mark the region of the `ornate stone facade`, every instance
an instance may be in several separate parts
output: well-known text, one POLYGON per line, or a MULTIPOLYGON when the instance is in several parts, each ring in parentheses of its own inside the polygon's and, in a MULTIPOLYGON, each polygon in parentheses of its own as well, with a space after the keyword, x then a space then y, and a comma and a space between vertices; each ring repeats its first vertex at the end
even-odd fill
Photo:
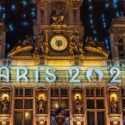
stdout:
POLYGON ((5 56, 5 47, 6 43, 5 42, 6 36, 6 32, 4 24, 1 20, 0 23, 0 59, 4 58, 5 56))
MULTIPOLYGON (((82 1, 78 0, 36 0, 37 8, 37 21, 34 26, 35 42, 34 47, 31 38, 27 38, 22 41, 19 41, 17 45, 10 52, 11 60, 0 60, 0 65, 5 67, 0 67, 0 73, 5 74, 0 77, 0 125, 101 125, 124 125, 125 115, 125 100, 124 71, 125 61, 114 60, 108 60, 109 55, 104 49, 102 43, 95 44, 91 38, 88 38, 83 42, 83 35, 84 31, 81 25, 80 18, 80 6, 82 1), (55 73, 56 81, 52 82, 47 82, 47 79, 51 80, 53 77, 53 72, 55 73), (13 79, 19 79, 15 76, 18 74, 21 75, 19 82, 13 79), (9 74, 10 81, 6 83, 6 75, 9 74), (72 83, 71 77, 77 82, 72 83), (53 70, 49 71, 49 68, 56 68, 53 70), (86 72, 90 67, 91 68, 90 72, 86 72), (121 66, 119 69, 114 65, 121 66), (28 82, 24 81, 27 76, 28 82), (114 80, 113 84, 109 82, 114 80), (28 69, 27 74, 25 67, 28 69), (17 70, 18 68, 22 68, 21 70, 17 70), (121 74, 119 74, 119 70, 121 70, 121 74), (13 70, 10 73, 9 69, 13 70), (38 82, 34 81, 37 79, 38 82)), ((117 21, 112 24, 111 34, 111 38, 113 42, 117 41, 124 36, 124 30, 122 30, 124 25, 124 18, 120 18, 122 24, 116 24, 117 21), (119 27, 122 26, 119 30, 117 33, 116 27, 119 27), (121 37, 120 37, 121 29, 122 31, 121 37)), ((113 58, 117 57, 117 53, 115 53, 116 46, 112 43, 113 58)))
POLYGON ((112 54, 112 58, 115 59, 124 59, 125 57, 125 17, 120 17, 118 18, 113 20, 110 31, 111 35, 111 42, 112 54))

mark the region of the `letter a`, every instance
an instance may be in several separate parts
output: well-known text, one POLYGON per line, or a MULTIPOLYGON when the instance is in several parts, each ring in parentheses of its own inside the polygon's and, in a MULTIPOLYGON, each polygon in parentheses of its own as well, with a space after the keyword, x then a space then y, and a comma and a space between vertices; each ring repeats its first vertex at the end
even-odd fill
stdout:
POLYGON ((6 82, 9 82, 9 68, 5 67, 7 66, 3 66, 1 67, 0 68, 0 79, 3 78, 7 79, 6 80, 6 82), (2 70, 5 70, 6 72, 6 74, 2 74, 2 70))
POLYGON ((28 77, 27 76, 28 72, 27 68, 23 67, 18 67, 17 70, 17 82, 20 82, 20 79, 24 79, 26 83, 27 81, 28 83, 28 77), (20 71, 23 70, 24 72, 22 75, 20 71))

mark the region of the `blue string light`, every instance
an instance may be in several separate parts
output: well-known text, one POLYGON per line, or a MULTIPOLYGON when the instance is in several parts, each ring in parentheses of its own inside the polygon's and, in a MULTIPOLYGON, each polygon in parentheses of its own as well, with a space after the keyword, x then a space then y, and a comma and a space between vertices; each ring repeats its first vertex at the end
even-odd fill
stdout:
POLYGON ((36 16, 36 12, 34 11, 31 12, 32 17, 35 17, 36 16))
POLYGON ((2 5, 0 5, 0 11, 4 10, 3 9, 2 5))
POLYGON ((94 41, 97 42, 97 38, 95 36, 94 41))
POLYGON ((35 0, 31 0, 31 3, 34 4, 35 4, 35 0))
POLYGON ((120 16, 120 12, 119 14, 117 3, 118 5, 118 0, 113 0, 113 3, 115 11, 115 17, 119 17, 120 16))
POLYGON ((106 1, 104 6, 105 6, 106 9, 109 8, 110 4, 109 5, 109 1, 106 1))
POLYGON ((13 32, 14 30, 14 25, 12 23, 8 25, 8 30, 9 32, 13 32))
POLYGON ((5 7, 3 5, 3 11, 5 11, 5 7))
POLYGON ((94 22, 93 13, 93 7, 92 0, 88 0, 88 8, 89 16, 89 20, 90 26, 92 30, 92 32, 94 36, 91 36, 96 43, 98 41, 97 37, 97 33, 94 22))
POLYGON ((101 15, 102 21, 102 25, 105 30, 107 26, 107 25, 106 21, 105 16, 104 14, 101 15))
POLYGON ((26 6, 28 4, 27 1, 23 0, 21 2, 23 6, 26 6))
POLYGON ((97 33, 96 30, 93 30, 93 34, 96 34, 97 33))
POLYGON ((7 55, 7 59, 10 59, 10 54, 8 53, 7 55))
POLYGON ((11 8, 14 12, 16 9, 16 5, 12 4, 11 7, 11 8))
POLYGON ((4 12, 2 15, 2 20, 5 20, 6 18, 6 14, 4 12))
POLYGON ((22 21, 22 26, 25 27, 26 27, 30 24, 26 21, 24 21, 23 23, 22 21))
POLYGON ((26 18, 26 14, 23 14, 23 18, 26 18))
POLYGON ((8 48, 10 48, 10 44, 6 42, 7 43, 6 46, 8 48))

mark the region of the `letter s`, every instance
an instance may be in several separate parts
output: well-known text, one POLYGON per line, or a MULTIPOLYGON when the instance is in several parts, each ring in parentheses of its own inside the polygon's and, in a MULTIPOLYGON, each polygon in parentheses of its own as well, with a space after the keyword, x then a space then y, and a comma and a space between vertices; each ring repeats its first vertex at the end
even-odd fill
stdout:
POLYGON ((50 83, 55 82, 57 77, 56 76, 56 75, 50 72, 50 70, 54 72, 57 71, 51 67, 47 67, 46 72, 47 76, 46 77, 46 81, 50 83), (51 78, 50 79, 50 77, 51 77, 51 78))

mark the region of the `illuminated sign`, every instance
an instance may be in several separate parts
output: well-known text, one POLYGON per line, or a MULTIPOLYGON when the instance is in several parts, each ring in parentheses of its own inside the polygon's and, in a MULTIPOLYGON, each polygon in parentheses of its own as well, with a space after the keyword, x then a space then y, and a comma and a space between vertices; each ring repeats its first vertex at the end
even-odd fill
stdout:
POLYGON ((102 68, 98 67, 88 67, 84 69, 84 67, 78 66, 66 67, 62 67, 56 68, 47 66, 29 67, 31 68, 25 67, 13 67, 15 66, 10 67, 4 66, 0 66, 0 82, 25 82, 46 83, 44 82, 51 83, 60 81, 64 82, 75 83, 96 82, 100 83, 102 80, 106 79, 107 81, 107 83, 121 83, 121 72, 119 68, 117 67, 109 67, 111 68, 107 71, 102 70, 102 68), (107 76, 106 78, 104 77, 107 76))

